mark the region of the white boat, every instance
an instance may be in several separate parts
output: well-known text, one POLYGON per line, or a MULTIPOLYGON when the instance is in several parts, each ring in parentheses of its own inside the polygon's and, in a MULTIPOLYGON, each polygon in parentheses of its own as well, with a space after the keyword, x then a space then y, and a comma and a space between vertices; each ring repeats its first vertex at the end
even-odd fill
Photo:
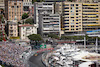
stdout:
POLYGON ((92 67, 89 65, 93 65, 95 61, 96 63, 99 59, 100 61, 100 54, 94 53, 90 53, 90 52, 79 49, 74 46, 74 47, 69 46, 71 45, 65 44, 65 46, 64 46, 59 49, 55 50, 57 52, 50 54, 54 56, 55 54, 55 58, 52 59, 57 59, 55 61, 57 62, 54 64, 58 63, 56 64, 63 65, 62 67, 92 67))

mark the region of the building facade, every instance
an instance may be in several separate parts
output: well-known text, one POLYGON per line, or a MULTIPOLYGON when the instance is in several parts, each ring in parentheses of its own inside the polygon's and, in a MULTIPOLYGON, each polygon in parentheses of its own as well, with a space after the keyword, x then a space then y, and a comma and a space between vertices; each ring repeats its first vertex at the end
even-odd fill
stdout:
MULTIPOLYGON (((52 2, 38 2, 40 3, 36 2, 34 4, 34 22, 38 25, 39 21, 39 14, 45 11, 46 11, 51 14, 54 14, 54 3, 52 2)), ((39 27, 40 26, 38 26, 38 27, 39 27)))
POLYGON ((24 40, 28 40, 28 37, 26 37, 32 34, 37 34, 37 26, 28 24, 23 24, 25 25, 19 25, 19 33, 20 39, 24 40))
POLYGON ((8 34, 9 38, 12 37, 18 37, 18 26, 17 21, 8 21, 8 34))
POLYGON ((44 11, 45 12, 43 12, 38 16, 40 17, 39 22, 39 30, 40 34, 44 37, 49 34, 55 34, 60 35, 61 28, 60 27, 60 15, 58 14, 48 14, 48 13, 44 11))
POLYGON ((59 2, 61 3, 56 3, 55 7, 55 9, 56 7, 55 12, 61 15, 61 29, 66 33, 81 32, 91 30, 99 29, 100 27, 100 26, 97 25, 100 25, 100 18, 99 20, 100 16, 100 7, 99 9, 100 3, 82 3, 68 2, 59 2))
POLYGON ((97 25, 100 25, 100 10, 99 6, 100 8, 100 3, 83 3, 82 9, 83 7, 82 14, 83 14, 82 17, 82 21, 83 31, 93 30, 100 29, 100 26, 97 25))
POLYGON ((29 13, 29 16, 34 16, 34 4, 32 4, 32 0, 23 0, 23 13, 29 13))
POLYGON ((4 4, 4 0, 0 0, 0 8, 4 9, 5 5, 4 4))
POLYGON ((18 21, 22 19, 23 9, 23 4, 22 0, 5 0, 5 17, 8 21, 13 20, 18 20, 18 21))
POLYGON ((4 4, 4 0, 0 0, 0 14, 4 15, 2 14, 4 14, 5 5, 4 4))

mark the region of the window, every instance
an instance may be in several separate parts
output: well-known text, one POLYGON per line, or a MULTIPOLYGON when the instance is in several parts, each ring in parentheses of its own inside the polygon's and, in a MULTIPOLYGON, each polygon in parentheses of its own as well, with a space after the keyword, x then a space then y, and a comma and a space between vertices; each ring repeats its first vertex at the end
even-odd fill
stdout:
POLYGON ((14 3, 14 5, 17 5, 17 3, 14 3))
POLYGON ((47 5, 51 5, 53 4, 49 4, 47 5))
POLYGON ((72 10, 72 7, 71 8, 72 10))
POLYGON ((66 27, 70 27, 68 26, 63 26, 66 27))
POLYGON ((66 21, 70 21, 68 20, 63 20, 66 21))
POLYGON ((68 23, 63 23, 66 24, 70 24, 68 23))
POLYGON ((64 12, 68 12, 70 11, 66 11, 64 12))
POLYGON ((73 18, 75 17, 70 17, 73 18))
POLYGON ((78 6, 78 4, 75 5, 78 6))
POLYGON ((71 10, 71 12, 72 12, 72 11, 71 10))
POLYGON ((78 15, 78 13, 75 14, 78 15))
POLYGON ((77 28, 76 30, 78 30, 77 28))
POLYGON ((78 18, 77 16, 76 18, 78 18))
POLYGON ((70 15, 68 13, 64 15, 70 15))
POLYGON ((66 29, 64 30, 68 30, 70 29, 66 29))
POLYGON ((71 6, 74 6, 74 4, 71 4, 71 6))
POLYGON ((70 29, 73 30, 75 29, 70 29))
POLYGON ((78 27, 77 25, 76 27, 78 27))
POLYGON ((78 10, 75 11, 78 12, 78 10))
POLYGON ((69 9, 69 7, 65 7, 67 8, 63 8, 65 9, 69 9))
POLYGON ((76 24, 78 24, 77 22, 76 24))
POLYGON ((73 27, 75 26, 70 26, 73 27))
POLYGON ((78 21, 78 19, 75 20, 78 21))
POLYGON ((16 7, 19 8, 19 6, 16 7))

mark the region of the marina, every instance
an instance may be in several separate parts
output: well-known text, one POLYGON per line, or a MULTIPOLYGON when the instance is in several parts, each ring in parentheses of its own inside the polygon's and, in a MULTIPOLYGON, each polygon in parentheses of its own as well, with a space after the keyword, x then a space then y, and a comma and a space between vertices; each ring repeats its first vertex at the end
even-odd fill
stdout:
POLYGON ((78 48, 74 46, 69 44, 65 44, 65 45, 58 49, 56 49, 56 50, 51 52, 47 54, 46 58, 47 62, 45 62, 49 65, 47 66, 54 67, 100 67, 100 54, 93 52, 89 52, 85 50, 78 49, 78 48))

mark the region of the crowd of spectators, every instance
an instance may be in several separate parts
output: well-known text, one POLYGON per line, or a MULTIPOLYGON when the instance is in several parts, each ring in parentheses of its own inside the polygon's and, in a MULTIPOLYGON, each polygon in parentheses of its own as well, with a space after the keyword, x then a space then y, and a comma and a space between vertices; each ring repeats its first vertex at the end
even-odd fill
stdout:
POLYGON ((21 46, 21 45, 9 42, 5 43, 6 42, 0 42, 0 61, 4 62, 8 65, 10 65, 10 64, 14 66, 15 67, 26 67, 25 63, 21 60, 20 56, 24 51, 29 49, 29 48, 21 46))

